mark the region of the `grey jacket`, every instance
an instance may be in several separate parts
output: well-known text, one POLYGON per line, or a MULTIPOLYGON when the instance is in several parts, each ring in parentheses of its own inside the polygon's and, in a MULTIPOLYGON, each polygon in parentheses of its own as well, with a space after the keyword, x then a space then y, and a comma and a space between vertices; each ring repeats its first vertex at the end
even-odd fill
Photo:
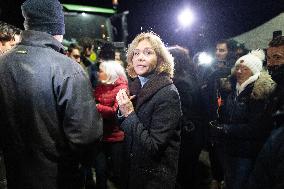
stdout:
POLYGON ((102 135, 102 121, 97 111, 91 91, 91 86, 86 75, 80 65, 63 55, 63 46, 52 36, 44 32, 32 31, 24 31, 22 34, 22 42, 8 53, 0 57, 0 105, 1 109, 0 116, 1 123, 0 130, 0 134, 7 170, 8 188, 39 188, 43 189, 64 188, 78 188, 81 181, 79 175, 79 165, 83 154, 89 145, 100 139, 102 135))

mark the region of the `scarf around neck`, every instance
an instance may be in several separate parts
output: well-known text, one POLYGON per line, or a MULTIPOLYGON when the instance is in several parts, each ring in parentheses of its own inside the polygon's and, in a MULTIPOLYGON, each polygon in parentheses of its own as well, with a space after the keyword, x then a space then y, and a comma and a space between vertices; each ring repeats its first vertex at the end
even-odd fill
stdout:
POLYGON ((243 91, 245 90, 243 89, 247 88, 245 87, 252 83, 256 81, 258 78, 260 74, 261 73, 257 73, 247 79, 247 80, 243 83, 241 85, 237 82, 236 86, 237 96, 243 91))

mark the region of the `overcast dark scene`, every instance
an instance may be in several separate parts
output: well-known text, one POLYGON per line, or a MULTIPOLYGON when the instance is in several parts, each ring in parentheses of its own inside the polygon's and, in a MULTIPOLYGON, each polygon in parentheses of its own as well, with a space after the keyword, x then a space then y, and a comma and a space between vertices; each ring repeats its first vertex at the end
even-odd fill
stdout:
POLYGON ((0 0, 0 189, 284 189, 284 17, 284 0, 0 0))
MULTIPOLYGON (((188 0, 119 0, 115 1, 109 0, 61 0, 61 4, 70 4, 94 6, 111 9, 115 10, 116 13, 99 13, 103 16, 112 17, 113 22, 120 35, 116 40, 126 39, 129 43, 140 31, 152 31, 160 35, 164 42, 170 45, 178 44, 195 49, 206 48, 213 45, 217 41, 221 39, 227 39, 235 37, 251 30, 261 25, 282 13, 284 9, 284 3, 279 0, 266 1, 264 0, 233 0, 229 1, 225 0, 198 0, 194 1, 188 0), (187 16, 181 20, 186 21, 192 20, 188 26, 183 26, 178 17, 186 8, 192 12, 192 18, 187 16), (127 24, 126 28, 122 28, 120 19, 122 13, 126 13, 127 24), (123 29, 127 29, 127 38, 122 38, 123 29)), ((17 26, 23 28, 23 18, 21 14, 20 6, 23 1, 19 0, 11 0, 7 1, 1 0, 0 15, 1 19, 17 26)), ((97 24, 88 25, 88 30, 97 30, 97 24)), ((76 12, 78 11, 66 8, 66 12, 76 12)), ((80 9, 79 13, 91 13, 80 9)), ((74 22, 71 27, 75 27, 79 23, 74 22)))

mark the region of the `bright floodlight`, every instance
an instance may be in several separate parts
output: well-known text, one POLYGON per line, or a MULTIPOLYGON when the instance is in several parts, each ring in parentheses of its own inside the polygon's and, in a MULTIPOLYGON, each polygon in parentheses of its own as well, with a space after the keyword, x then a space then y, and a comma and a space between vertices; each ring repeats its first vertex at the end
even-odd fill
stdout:
POLYGON ((178 20, 183 27, 186 27, 191 25, 194 19, 194 17, 193 13, 190 9, 186 9, 182 11, 178 17, 178 20))
POLYGON ((203 52, 199 54, 198 58, 199 64, 207 64, 207 65, 212 63, 213 59, 210 55, 205 52, 203 52))

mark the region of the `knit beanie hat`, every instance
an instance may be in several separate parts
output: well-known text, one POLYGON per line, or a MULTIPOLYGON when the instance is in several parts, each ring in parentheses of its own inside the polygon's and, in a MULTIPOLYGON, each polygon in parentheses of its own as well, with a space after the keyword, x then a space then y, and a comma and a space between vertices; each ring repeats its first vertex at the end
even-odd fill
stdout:
POLYGON ((263 64, 263 60, 265 59, 265 55, 263 51, 264 50, 258 49, 257 50, 253 50, 249 53, 239 58, 236 62, 234 67, 235 67, 240 64, 247 66, 252 72, 253 74, 254 75, 261 72, 263 64))
POLYGON ((25 30, 32 30, 46 32, 52 35, 64 35, 65 31, 64 18, 63 8, 58 0, 26 0, 22 5, 21 7, 23 16, 25 18, 24 25, 25 30))

